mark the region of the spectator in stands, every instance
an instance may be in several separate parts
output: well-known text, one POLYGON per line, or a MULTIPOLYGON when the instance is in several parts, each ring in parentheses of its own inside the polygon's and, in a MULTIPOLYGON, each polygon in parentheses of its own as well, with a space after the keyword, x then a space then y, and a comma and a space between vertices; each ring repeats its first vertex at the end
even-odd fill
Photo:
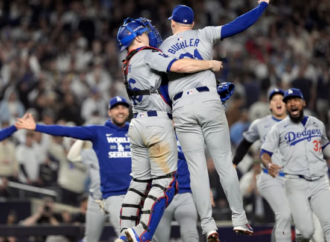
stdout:
POLYGON ((322 121, 326 121, 326 117, 330 104, 330 74, 328 69, 324 65, 320 74, 318 78, 317 86, 317 90, 316 97, 317 95, 316 109, 319 116, 322 121))
POLYGON ((240 187, 244 202, 247 213, 251 213, 249 217, 253 220, 253 223, 260 222, 258 223, 270 222, 273 218, 272 213, 268 204, 262 197, 259 193, 256 184, 257 175, 260 174, 261 170, 260 162, 259 160, 255 160, 252 165, 252 167, 250 171, 243 175, 240 181, 240 187))
POLYGON ((64 99, 59 110, 58 115, 58 119, 64 120, 67 122, 72 121, 70 122, 74 122, 77 125, 82 125, 82 120, 80 114, 80 108, 76 101, 74 96, 70 93, 66 93, 64 97, 64 99))
POLYGON ((89 84, 90 88, 97 88, 100 92, 101 96, 104 100, 108 100, 110 99, 109 92, 112 81, 112 78, 108 72, 104 70, 103 63, 103 59, 100 57, 96 57, 93 61, 93 68, 91 72, 87 73, 86 78, 88 84, 89 84))
POLYGON ((269 96, 264 93, 263 93, 258 101, 251 105, 248 112, 249 118, 250 121, 252 122, 257 119, 262 118, 270 114, 268 98, 267 97, 269 96))
POLYGON ((21 102, 18 99, 14 87, 8 87, 5 93, 4 98, 1 102, 0 105, 0 114, 1 114, 0 118, 2 121, 6 121, 15 122, 16 117, 22 117, 24 114, 25 109, 21 102))
MULTIPOLYGON (((19 168, 18 163, 16 157, 16 148, 14 143, 8 138, 0 142, 0 177, 5 177, 8 179, 13 181, 17 181, 18 177, 19 168)), ((3 121, 2 124, 2 128, 10 127, 9 126, 9 122, 7 121, 3 121)))
POLYGON ((240 113, 240 119, 230 127, 230 138, 235 147, 240 143, 243 137, 243 133, 247 130, 250 124, 249 119, 248 112, 246 109, 242 109, 240 113))
POLYGON ((225 220, 230 220, 231 218, 231 214, 225 194, 219 182, 219 176, 216 170, 213 162, 211 158, 210 157, 207 161, 207 168, 209 173, 210 185, 211 190, 213 197, 215 209, 215 215, 216 219, 225 220))
POLYGON ((106 115, 106 110, 107 104, 101 96, 101 94, 98 88, 92 88, 90 92, 91 92, 90 96, 82 103, 81 114, 82 118, 84 118, 85 122, 88 122, 92 117, 94 112, 96 111, 101 117, 105 117, 106 115))
POLYGON ((297 88, 300 89, 303 94, 304 98, 304 99, 306 102, 307 107, 312 110, 314 109, 314 103, 315 93, 314 86, 312 80, 307 78, 304 76, 305 72, 305 70, 304 68, 300 68, 298 73, 298 77, 294 80, 293 80, 291 84, 293 88, 297 88))
POLYGON ((82 196, 80 201, 80 205, 79 209, 80 211, 78 213, 72 214, 72 218, 71 222, 74 224, 84 224, 86 220, 85 218, 86 218, 87 205, 88 201, 88 196, 82 196))
POLYGON ((53 137, 53 141, 50 147, 49 152, 53 158, 57 160, 59 164, 58 183, 61 190, 62 198, 62 202, 70 205, 77 206, 78 202, 79 196, 81 196, 84 191, 84 182, 87 177, 87 173, 86 169, 83 164, 73 163, 67 160, 67 151, 64 147, 63 141, 63 137, 53 137))
POLYGON ((43 203, 38 209, 37 212, 32 215, 24 220, 21 225, 30 226, 38 224, 42 224, 59 225, 62 221, 63 220, 61 214, 59 213, 54 212, 54 202, 52 198, 48 197, 45 197, 43 203))
POLYGON ((8 186, 8 182, 7 178, 0 178, 0 199, 8 199, 10 196, 10 191, 8 186))
MULTIPOLYGON (((47 196, 44 200, 43 204, 39 207, 36 213, 25 219, 22 223, 22 225, 26 226, 30 226, 42 224, 46 224, 56 226, 61 224, 64 220, 61 213, 54 212, 54 202, 52 198, 48 197, 47 196)), ((40 238, 42 237, 35 238, 36 241, 40 241, 53 242, 58 241, 65 242, 69 242, 68 238, 67 238, 63 236, 53 236, 51 235, 46 237, 40 238)))
POLYGON ((41 180, 39 176, 39 166, 44 162, 45 158, 40 151, 40 147, 34 140, 34 132, 28 131, 25 136, 25 143, 18 146, 16 150, 16 158, 19 164, 20 168, 19 180, 23 183, 30 185, 41 186, 41 180))

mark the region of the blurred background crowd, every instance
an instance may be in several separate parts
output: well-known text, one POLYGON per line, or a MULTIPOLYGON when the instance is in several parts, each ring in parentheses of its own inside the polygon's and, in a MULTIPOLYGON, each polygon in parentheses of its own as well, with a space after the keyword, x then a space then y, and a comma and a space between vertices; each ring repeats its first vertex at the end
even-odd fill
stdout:
MULTIPOLYGON (((110 98, 116 95, 126 96, 121 70, 121 63, 126 53, 119 53, 116 43, 116 34, 125 17, 142 17, 150 18, 164 39, 171 34, 170 23, 167 19, 171 14, 173 7, 179 4, 185 4, 195 9, 195 29, 226 24, 242 14, 257 6, 257 0, 182 0, 178 1, 150 0, 1 0, 0 5, 0 123, 2 128, 12 124, 27 111, 31 112, 37 121, 47 124, 79 125, 94 124, 102 124, 107 118, 107 103, 110 98)), ((242 139, 242 134, 249 126, 252 121, 269 114, 268 99, 269 90, 275 87, 286 89, 292 87, 301 88, 307 104, 306 113, 313 115, 325 122, 330 137, 330 5, 328 0, 271 0, 271 4, 257 23, 245 32, 220 42, 214 46, 214 59, 222 60, 224 67, 221 73, 216 73, 218 80, 234 82, 236 86, 235 93, 227 104, 227 114, 233 151, 242 139)), ((59 195, 55 201, 79 207, 82 195, 86 193, 88 184, 88 175, 84 166, 69 162, 65 156, 74 140, 58 137, 53 137, 33 132, 19 132, 12 137, 0 143, 0 197, 4 200, 28 198, 39 195, 29 192, 22 193, 8 187, 8 181, 12 181, 57 191, 59 195)), ((256 176, 260 171, 260 166, 257 161, 259 146, 255 145, 239 167, 238 172, 241 179, 241 187, 249 217, 254 223, 274 220, 268 205, 260 196, 255 185, 256 176)), ((209 158, 208 165, 210 176, 210 181, 216 204, 214 215, 219 220, 230 220, 230 211, 213 164, 209 158)))

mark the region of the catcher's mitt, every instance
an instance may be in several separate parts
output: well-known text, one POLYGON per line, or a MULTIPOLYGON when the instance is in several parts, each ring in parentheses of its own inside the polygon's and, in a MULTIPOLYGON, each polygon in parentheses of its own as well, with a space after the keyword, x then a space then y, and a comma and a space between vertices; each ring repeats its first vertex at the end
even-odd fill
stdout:
POLYGON ((235 88, 235 84, 233 83, 227 82, 223 82, 219 84, 217 88, 217 91, 220 96, 220 98, 223 104, 231 97, 234 92, 235 88))

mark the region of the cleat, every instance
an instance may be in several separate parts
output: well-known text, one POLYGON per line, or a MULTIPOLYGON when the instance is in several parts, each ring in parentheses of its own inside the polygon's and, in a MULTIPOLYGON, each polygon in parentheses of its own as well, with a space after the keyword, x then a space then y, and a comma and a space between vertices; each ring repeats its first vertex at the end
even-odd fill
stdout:
POLYGON ((246 224, 242 226, 235 226, 233 230, 238 234, 248 235, 252 235, 253 234, 253 230, 251 226, 248 224, 246 224))
POLYGON ((122 235, 117 239, 116 238, 115 242, 128 242, 126 235, 122 235))
POLYGON ((220 242, 220 241, 218 237, 218 233, 215 231, 210 231, 208 234, 207 238, 207 242, 220 242))
POLYGON ((127 242, 141 242, 139 237, 136 233, 133 228, 130 228, 126 230, 125 233, 127 237, 127 242))

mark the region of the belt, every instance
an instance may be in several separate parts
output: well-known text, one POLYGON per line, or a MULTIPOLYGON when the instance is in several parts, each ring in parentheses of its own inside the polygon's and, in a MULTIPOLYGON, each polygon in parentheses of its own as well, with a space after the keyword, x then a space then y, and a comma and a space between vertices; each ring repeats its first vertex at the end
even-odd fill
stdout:
MULTIPOLYGON (((210 89, 206 86, 201 86, 203 87, 196 87, 195 89, 199 92, 208 92, 209 90, 210 89)), ((173 98, 174 102, 175 101, 181 98, 184 92, 180 92, 176 94, 173 98)), ((191 91, 187 91, 187 94, 191 93, 189 92, 191 91)))
MULTIPOLYGON (((158 111, 150 111, 141 113, 140 114, 142 118, 145 114, 146 115, 149 117, 154 117, 159 116, 157 112, 158 111)), ((139 114, 140 113, 134 113, 133 116, 133 118, 137 118, 139 114)), ((172 120, 172 114, 168 113, 167 114, 168 118, 172 120)))
MULTIPOLYGON (((279 172, 279 176, 281 177, 285 177, 285 173, 281 172, 279 172)), ((269 174, 268 170, 267 169, 263 169, 263 172, 267 174, 269 174)))
POLYGON ((318 180, 324 176, 322 176, 316 179, 313 179, 307 178, 302 175, 297 175, 285 174, 285 177, 288 178, 299 179, 303 179, 307 181, 314 181, 318 180))

